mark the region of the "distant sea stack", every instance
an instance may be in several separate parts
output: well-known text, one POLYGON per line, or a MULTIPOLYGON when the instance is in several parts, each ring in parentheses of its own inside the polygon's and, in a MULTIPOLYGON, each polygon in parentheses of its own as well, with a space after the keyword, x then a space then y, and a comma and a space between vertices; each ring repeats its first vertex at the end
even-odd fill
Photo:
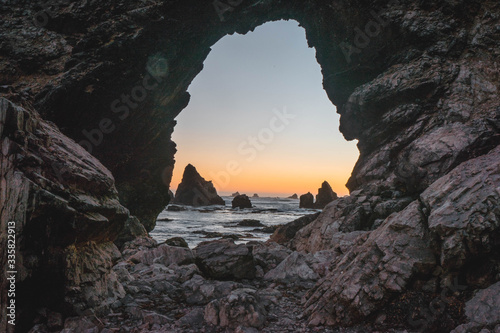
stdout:
POLYGON ((329 203, 333 201, 338 198, 337 194, 333 191, 331 187, 327 181, 323 181, 321 188, 318 189, 318 193, 316 196, 316 202, 314 202, 314 196, 309 192, 306 194, 300 196, 300 200, 299 207, 302 208, 309 208, 322 209, 329 203))
POLYGON ((194 166, 188 163, 184 171, 182 180, 177 189, 174 200, 171 203, 194 206, 219 205, 225 205, 224 200, 217 194, 216 190, 211 181, 207 181, 199 174, 194 166))
POLYGON ((294 194, 293 195, 288 197, 288 199, 298 199, 298 195, 296 193, 294 194))
POLYGON ((300 196, 300 200, 299 205, 300 208, 314 208, 314 196, 309 191, 308 193, 300 196))
POLYGON ((252 198, 259 198, 259 196, 256 192, 255 194, 253 194, 252 198))
POLYGON ((318 193, 316 196, 316 201, 314 205, 316 209, 322 209, 329 203, 338 198, 337 194, 333 191, 331 187, 327 181, 323 181, 321 188, 318 189, 318 193))
POLYGON ((244 194, 242 195, 235 196, 232 202, 232 208, 252 208, 252 205, 250 200, 248 196, 244 194))
POLYGON ((235 197, 240 195, 240 193, 238 192, 236 192, 230 195, 233 197, 235 197))

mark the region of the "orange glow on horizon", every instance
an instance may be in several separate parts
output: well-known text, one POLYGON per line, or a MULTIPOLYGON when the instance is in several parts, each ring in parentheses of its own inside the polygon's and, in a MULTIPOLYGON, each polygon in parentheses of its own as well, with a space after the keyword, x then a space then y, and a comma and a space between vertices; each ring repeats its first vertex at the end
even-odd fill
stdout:
MULTIPOLYGON (((209 168, 203 166, 199 167, 192 163, 197 169, 201 176, 207 180, 212 181, 219 195, 225 196, 237 192, 251 196, 256 192, 259 196, 282 197, 288 197, 295 193, 299 196, 308 192, 316 195, 319 188, 323 181, 327 181, 335 192, 340 196, 348 195, 350 191, 345 187, 345 183, 350 176, 350 172, 345 169, 332 170, 327 174, 332 175, 327 179, 323 179, 321 175, 317 175, 313 173, 301 172, 301 170, 292 170, 266 169, 258 168, 245 170, 244 166, 240 166, 241 171, 237 174, 231 176, 224 168, 218 169, 209 168)), ((181 181, 184 169, 187 163, 183 164, 176 162, 176 166, 172 180, 171 187, 174 192, 181 181)))

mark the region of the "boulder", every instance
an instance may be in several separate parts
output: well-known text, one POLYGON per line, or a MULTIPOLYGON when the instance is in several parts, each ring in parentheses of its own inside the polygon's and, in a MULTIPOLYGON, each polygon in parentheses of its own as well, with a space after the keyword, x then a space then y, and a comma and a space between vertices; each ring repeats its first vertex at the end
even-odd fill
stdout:
POLYGON ((222 327, 236 328, 240 325, 251 327, 259 328, 263 327, 266 320, 267 312, 261 302, 258 294, 255 289, 245 288, 233 290, 227 297, 213 301, 206 306, 204 314, 205 320, 210 324, 222 327))
POLYGON ((238 280, 245 279, 253 279, 256 273, 255 264, 253 258, 251 247, 244 244, 236 245, 233 240, 227 239, 213 241, 203 242, 196 247, 193 251, 195 256, 196 263, 200 269, 207 277, 222 280, 234 279, 238 280))
POLYGON ((221 205, 225 205, 224 200, 218 195, 216 190, 211 181, 206 181, 197 171, 195 167, 189 164, 185 168, 182 180, 178 187, 174 198, 172 202, 175 204, 180 204, 194 206, 221 205))
POLYGON ((318 193, 316 197, 316 201, 314 205, 314 207, 318 209, 322 209, 329 203, 338 198, 337 194, 333 191, 331 187, 327 181, 323 181, 321 188, 318 189, 318 193))
POLYGON ((248 196, 244 194, 243 195, 239 195, 235 196, 232 202, 232 208, 241 208, 239 209, 248 208, 252 208, 252 205, 250 200, 248 196))
POLYGON ((165 243, 166 244, 170 246, 178 247, 189 248, 188 244, 184 238, 180 237, 174 237, 166 240, 165 243))
POLYGON ((300 196, 300 200, 299 207, 302 208, 306 208, 310 209, 314 208, 314 197, 309 191, 308 193, 300 196))

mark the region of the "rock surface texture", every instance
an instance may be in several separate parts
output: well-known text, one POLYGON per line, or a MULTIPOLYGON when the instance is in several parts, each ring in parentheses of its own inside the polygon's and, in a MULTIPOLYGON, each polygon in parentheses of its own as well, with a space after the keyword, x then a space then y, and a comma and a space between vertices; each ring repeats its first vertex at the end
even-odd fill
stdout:
MULTIPOLYGON (((108 332, 122 326, 131 331, 189 332, 227 330, 241 332, 352 331, 498 332, 498 282, 500 278, 500 75, 500 4, 494 0, 464 1, 356 1, 282 0, 230 2, 216 6, 210 1, 154 1, 64 2, 48 7, 40 3, 14 0, 1 3, 0 56, 0 211, 1 217, 0 264, 6 268, 7 228, 14 221, 16 233, 17 307, 18 330, 78 332, 108 332), (293 238, 283 244, 240 245, 221 242, 202 246, 228 248, 227 256, 194 249, 173 250, 143 237, 170 200, 169 189, 176 149, 171 137, 176 117, 189 102, 188 88, 215 43, 227 34, 245 33, 266 22, 292 18, 300 23, 321 67, 324 89, 340 115, 340 129, 346 140, 358 140, 360 156, 348 182, 350 195, 329 203, 315 220, 292 232, 293 238), (242 276, 234 263, 242 263, 253 272, 248 277, 242 276)), ((6 276, 0 277, 1 305, 8 301, 6 276)), ((2 307, 0 331, 10 330, 2 307)))
POLYGON ((197 171, 195 167, 188 163, 184 171, 182 180, 177 189, 173 203, 194 206, 222 205, 226 205, 224 201, 217 193, 216 190, 211 181, 206 181, 197 171))

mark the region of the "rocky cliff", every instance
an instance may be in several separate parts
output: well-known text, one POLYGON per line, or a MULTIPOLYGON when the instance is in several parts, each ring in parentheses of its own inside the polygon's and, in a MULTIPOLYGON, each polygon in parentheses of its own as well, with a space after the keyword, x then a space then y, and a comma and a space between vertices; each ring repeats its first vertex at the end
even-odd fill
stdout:
MULTIPOLYGON (((408 304, 429 304, 437 294, 445 294, 453 280, 466 287, 448 304, 447 318, 433 331, 466 330, 495 329, 496 321, 475 321, 474 311, 481 308, 471 293, 479 288, 489 308, 498 308, 498 288, 493 284, 500 279, 499 200, 500 84, 498 61, 500 54, 500 6, 497 1, 336 1, 235 1, 231 2, 177 1, 154 1, 64 2, 49 7, 42 3, 14 0, 1 3, 0 68, 2 163, 1 167, 2 265, 6 264, 6 222, 16 221, 18 288, 31 295, 18 295, 20 323, 31 323, 36 307, 48 308, 68 316, 90 309, 106 312, 106 305, 124 294, 111 269, 119 254, 112 242, 131 213, 150 231, 157 216, 170 200, 168 190, 174 163, 175 144, 170 140, 176 117, 189 102, 188 85, 201 70, 212 45, 228 33, 245 33, 265 22, 281 19, 295 19, 305 28, 309 46, 314 47, 322 69, 324 89, 342 117, 340 130, 347 140, 357 139, 360 155, 348 184, 351 195, 328 204, 317 219, 298 231, 289 245, 294 251, 283 265, 298 264, 297 274, 315 283, 305 296, 307 322, 312 325, 352 325, 361 321, 393 327, 410 327, 415 322, 438 325, 423 314, 413 316, 408 304), (36 294, 43 304, 27 304, 36 294)), ((261 299, 247 291, 212 304, 211 309, 226 309, 230 299, 261 299)), ((287 284, 288 275, 275 273, 267 278, 287 284)), ((206 315, 208 321, 219 323, 221 317, 206 315)), ((0 331, 6 326, 3 313, 0 331)), ((2 292, 7 283, 2 276, 2 292)))

